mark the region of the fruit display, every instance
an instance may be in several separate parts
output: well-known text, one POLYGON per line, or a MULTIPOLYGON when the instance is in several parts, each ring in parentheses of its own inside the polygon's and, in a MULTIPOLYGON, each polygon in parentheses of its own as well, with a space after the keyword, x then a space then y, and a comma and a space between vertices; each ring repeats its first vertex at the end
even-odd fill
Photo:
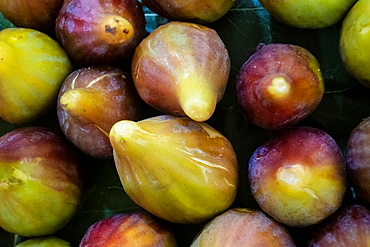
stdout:
MULTIPOLYGON (((181 10, 193 15, 208 12, 207 20, 177 20, 152 7, 154 0, 66 0, 54 20, 47 22, 54 26, 54 35, 39 28, 26 28, 8 15, 1 5, 26 4, 19 14, 36 22, 52 12, 45 5, 20 0, 0 4, 0 247, 35 246, 86 246, 102 237, 105 245, 120 246, 126 241, 150 246, 236 246, 240 240, 240 244, 307 247, 306 245, 327 240, 322 232, 332 231, 333 239, 354 239, 347 247, 359 241, 359 246, 367 246, 364 232, 368 212, 367 119, 370 118, 369 104, 370 86, 353 72, 368 68, 366 39, 368 33, 366 6, 369 0, 298 2, 300 10, 313 14, 307 21, 300 15, 300 23, 312 26, 296 27, 276 18, 259 0, 198 1, 195 7, 180 7, 181 10), (249 108, 259 117, 259 125, 243 108, 243 102, 254 102, 249 108), (226 12, 217 17, 204 9, 204 5, 226 12), (253 87, 248 88, 248 95, 241 91, 247 88, 243 81, 246 77, 253 87), (330 19, 330 25, 318 28, 317 24, 330 19), (351 232, 344 222, 352 223, 351 232), (320 4, 311 10, 308 4, 320 4), (217 4, 226 3, 221 10, 217 4)), ((157 8, 167 0, 157 0, 157 8)), ((290 9, 284 7, 279 10, 287 12, 290 9)))
POLYGON ((241 109, 251 121, 260 127, 272 130, 276 130, 292 126, 296 124, 313 112, 319 104, 324 94, 324 82, 318 61, 309 51, 299 46, 275 43, 266 45, 262 44, 258 46, 257 50, 241 67, 236 79, 235 85, 237 102, 241 109))

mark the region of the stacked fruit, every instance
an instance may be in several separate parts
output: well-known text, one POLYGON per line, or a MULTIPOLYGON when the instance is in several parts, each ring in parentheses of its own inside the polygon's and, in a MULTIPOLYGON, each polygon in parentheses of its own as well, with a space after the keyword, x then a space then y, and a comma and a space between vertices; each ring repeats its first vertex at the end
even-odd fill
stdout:
MULTIPOLYGON (((233 67, 232 44, 227 44, 216 28, 232 9, 249 1, 220 0, 214 1, 148 0, 142 2, 135 0, 99 0, 31 1, 0 1, 0 12, 16 26, 0 31, 0 115, 4 127, 0 141, 0 227, 10 233, 20 236, 18 246, 68 246, 69 242, 83 246, 299 246, 301 233, 305 234, 304 243, 310 246, 335 246, 336 242, 359 246, 370 245, 369 229, 370 175, 368 161, 370 141, 370 117, 355 124, 342 147, 325 129, 306 121, 318 109, 324 98, 327 79, 322 70, 319 58, 302 46, 290 43, 256 43, 241 66, 233 67), (86 189, 94 162, 103 167, 113 164, 115 173, 107 180, 118 178, 121 198, 127 197, 135 207, 112 211, 103 201, 102 208, 105 213, 89 223, 75 240, 62 233, 76 227, 76 217, 91 193, 86 189), (237 143, 235 138, 221 127, 218 120, 235 123, 227 110, 219 111, 223 101, 227 104, 246 126, 233 131, 239 133, 245 130, 262 133, 251 147, 252 153, 245 152, 245 142, 237 143), (147 30, 144 8, 167 19, 151 32, 147 30), (182 226, 194 229, 189 243, 181 237, 182 226)), ((370 0, 284 2, 261 0, 257 6, 287 27, 306 31, 327 28, 340 23, 341 29, 338 45, 343 66, 365 91, 370 84, 370 59, 364 51, 368 46, 370 0)))

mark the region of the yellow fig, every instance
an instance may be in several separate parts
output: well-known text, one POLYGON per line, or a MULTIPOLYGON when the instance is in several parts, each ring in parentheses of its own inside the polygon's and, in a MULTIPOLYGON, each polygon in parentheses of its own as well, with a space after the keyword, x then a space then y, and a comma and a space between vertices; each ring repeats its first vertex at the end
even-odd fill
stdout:
POLYGON ((203 122, 198 122, 187 117, 179 117, 167 115, 163 115, 146 119, 136 122, 128 120, 117 122, 110 131, 110 138, 113 148, 116 167, 125 191, 130 198, 140 206, 160 218, 176 223, 202 223, 225 211, 233 202, 236 195, 238 179, 238 166, 235 152, 229 140, 215 129, 203 122))
POLYGON ((56 100, 59 89, 64 79, 72 70, 72 64, 62 47, 53 39, 49 36, 37 30, 26 28, 8 28, 0 31, 0 117, 6 121, 15 124, 22 124, 34 120, 43 114, 53 106, 56 100))

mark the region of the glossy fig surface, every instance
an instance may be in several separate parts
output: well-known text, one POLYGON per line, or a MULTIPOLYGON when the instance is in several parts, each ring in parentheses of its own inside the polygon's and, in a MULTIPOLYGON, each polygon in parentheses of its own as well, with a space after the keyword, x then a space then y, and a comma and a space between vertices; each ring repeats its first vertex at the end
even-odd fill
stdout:
POLYGON ((72 64, 63 48, 53 39, 49 36, 43 33, 33 29, 23 28, 9 28, 0 31, 0 56, 1 60, 0 67, 0 117, 6 121, 15 124, 23 124, 29 122, 38 118, 54 107, 59 89, 65 78, 72 70, 72 64))
POLYGON ((235 0, 207 0, 203 1, 191 0, 190 1, 186 0, 143 0, 144 5, 146 6, 154 12, 162 16, 171 20, 180 21, 185 21, 199 23, 203 24, 210 23, 214 22, 224 16, 232 7, 235 0))
POLYGON ((264 211, 278 221, 290 226, 297 227, 303 227, 319 223, 337 210, 342 204, 346 190, 347 182, 345 160, 341 150, 333 138, 323 131, 312 127, 294 127, 275 133, 272 137, 259 147, 255 151, 249 161, 249 166, 248 177, 251 190, 253 196, 264 211))
POLYGON ((324 93, 324 80, 320 70, 320 66, 318 60, 306 49, 302 47, 289 44, 274 43, 266 45, 261 44, 243 65, 238 72, 236 80, 236 96, 237 102, 240 108, 250 121, 262 128, 270 130, 277 130, 292 126, 304 119, 314 111, 321 101, 324 93))
POLYGON ((173 232, 165 222, 144 211, 136 211, 136 212, 117 214, 101 220, 91 225, 83 237, 78 247, 117 247, 121 246, 130 247, 147 247, 151 246, 156 247, 176 247, 177 245, 175 237, 173 232))
POLYGON ((222 98, 224 94, 229 75, 230 67, 230 59, 227 49, 216 31, 200 24, 172 21, 159 27, 143 40, 136 49, 132 63, 132 73, 135 86, 142 99, 149 105, 166 114, 170 114, 180 116, 187 116, 196 121, 205 121, 211 117, 215 109, 216 105, 222 98))
POLYGON ((347 144, 346 160, 347 162, 347 171, 349 180, 355 191, 358 196, 362 199, 368 203, 370 203, 370 155, 368 151, 370 147, 370 118, 366 118, 355 127, 350 134, 347 144))
POLYGON ((206 247, 210 246, 217 247, 239 247, 250 246, 295 247, 294 242, 289 232, 279 223, 268 216, 260 210, 245 208, 233 208, 216 217, 206 224, 196 237, 190 247, 206 247))
POLYGON ((56 37, 65 49, 70 57, 77 67, 85 67, 93 65, 118 65, 131 58, 135 48, 146 34, 144 13, 141 6, 137 0, 124 0, 120 1, 110 0, 65 0, 56 20, 56 37))
POLYGON ((28 237, 36 237, 50 235, 66 226, 76 212, 80 202, 82 191, 82 179, 80 153, 61 135, 49 129, 42 127, 24 127, 9 132, 0 138, 0 227, 9 232, 28 237))
POLYGON ((163 115, 142 120, 138 122, 124 120, 115 124, 110 131, 110 138, 114 151, 114 161, 124 189, 133 201, 151 213, 163 219, 177 223, 202 223, 227 209, 233 202, 236 196, 238 177, 238 166, 235 152, 229 140, 224 136, 206 123, 194 121, 187 117, 178 117, 167 115, 163 115))
POLYGON ((59 92, 57 107, 58 118, 61 129, 68 139, 82 151, 90 156, 101 159, 112 158, 113 154, 113 150, 108 137, 109 132, 113 124, 121 120, 139 120, 142 114, 143 103, 136 91, 131 78, 131 75, 114 66, 92 66, 78 69, 73 72, 66 77, 59 92))

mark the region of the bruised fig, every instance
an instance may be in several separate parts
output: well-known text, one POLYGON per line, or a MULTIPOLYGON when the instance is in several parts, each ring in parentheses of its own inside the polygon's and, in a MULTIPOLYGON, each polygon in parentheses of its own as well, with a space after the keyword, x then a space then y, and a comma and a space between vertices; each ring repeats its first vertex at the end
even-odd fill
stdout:
POLYGON ((370 212, 365 206, 353 204, 351 205, 347 205, 343 207, 315 230, 306 247, 330 247, 335 246, 339 247, 354 246, 358 247, 365 246, 370 246, 370 212))
POLYGON ((60 126, 65 136, 83 152, 95 158, 105 159, 106 158, 112 158, 113 152, 108 135, 111 127, 117 122, 121 120, 138 120, 141 116, 143 104, 134 87, 130 75, 118 68, 113 66, 92 66, 76 70, 67 76, 59 92, 57 108, 58 117, 60 126))
POLYGON ((118 214, 108 217, 93 224, 88 229, 80 242, 79 247, 112 247, 116 246, 135 247, 146 247, 150 246, 171 247, 176 247, 177 245, 174 234, 170 228, 165 223, 165 222, 153 216, 145 211, 138 211, 124 214, 118 214))
POLYGON ((234 247, 257 246, 282 247, 294 247, 295 245, 291 236, 287 230, 279 223, 272 219, 262 212, 258 210, 245 208, 233 208, 216 217, 204 226, 191 245, 191 247, 207 247, 211 246, 216 247, 234 247))
POLYGON ((110 131, 110 138, 114 151, 114 161, 124 189, 131 199, 140 206, 160 218, 176 223, 201 223, 208 220, 227 209, 234 201, 236 194, 238 178, 238 166, 235 152, 229 140, 220 133, 204 122, 198 122, 186 117, 178 117, 167 115, 163 115, 142 120, 138 122, 124 120, 115 124, 110 131))
POLYGON ((0 1, 0 11, 6 19, 13 23, 17 27, 29 28, 37 30, 53 36, 55 31, 55 21, 62 6, 64 0, 13 0, 11 1, 0 1))
POLYGON ((370 118, 366 118, 353 129, 348 139, 347 146, 346 161, 347 159, 347 171, 350 182, 354 189, 356 193, 360 198, 370 204, 370 155, 368 151, 370 147, 370 118))
POLYGON ((277 130, 292 126, 304 119, 314 111, 320 103, 324 93, 324 80, 321 73, 319 64, 317 60, 309 51, 302 47, 294 45, 274 43, 266 45, 262 44, 257 50, 243 65, 240 69, 236 79, 236 94, 237 102, 240 108, 250 121, 262 128, 270 130, 277 130))
POLYGON ((264 211, 278 221, 290 226, 297 227, 303 227, 319 223, 337 210, 342 204, 346 189, 346 173, 345 160, 340 148, 336 142, 325 131, 310 127, 294 127, 277 132, 268 140, 264 144, 257 148, 250 159, 249 164, 248 178, 253 196, 264 211))
POLYGON ((212 29, 198 24, 182 22, 171 22, 160 26, 144 39, 136 49, 132 63, 132 73, 135 86, 142 99, 149 105, 166 114, 181 116, 187 116, 196 121, 204 121, 210 118, 214 111, 217 104, 223 97, 228 79, 230 67, 230 59, 226 47, 216 32, 212 29))
POLYGON ((203 0, 205 1, 189 0, 143 0, 144 5, 145 5, 154 12, 164 17, 172 20, 193 22, 205 24, 214 22, 219 19, 227 13, 232 7, 235 0, 203 0))
POLYGON ((137 0, 122 0, 118 1, 112 0, 66 0, 63 5, 56 20, 56 36, 67 52, 74 63, 79 67, 84 67, 94 65, 117 65, 122 63, 131 58, 135 48, 146 34, 144 13, 137 0))
POLYGON ((38 237, 52 234, 66 226, 77 210, 80 202, 82 191, 81 156, 77 149, 66 140, 63 136, 52 130, 42 127, 24 127, 9 132, 0 138, 0 227, 9 232, 28 237, 38 237))

